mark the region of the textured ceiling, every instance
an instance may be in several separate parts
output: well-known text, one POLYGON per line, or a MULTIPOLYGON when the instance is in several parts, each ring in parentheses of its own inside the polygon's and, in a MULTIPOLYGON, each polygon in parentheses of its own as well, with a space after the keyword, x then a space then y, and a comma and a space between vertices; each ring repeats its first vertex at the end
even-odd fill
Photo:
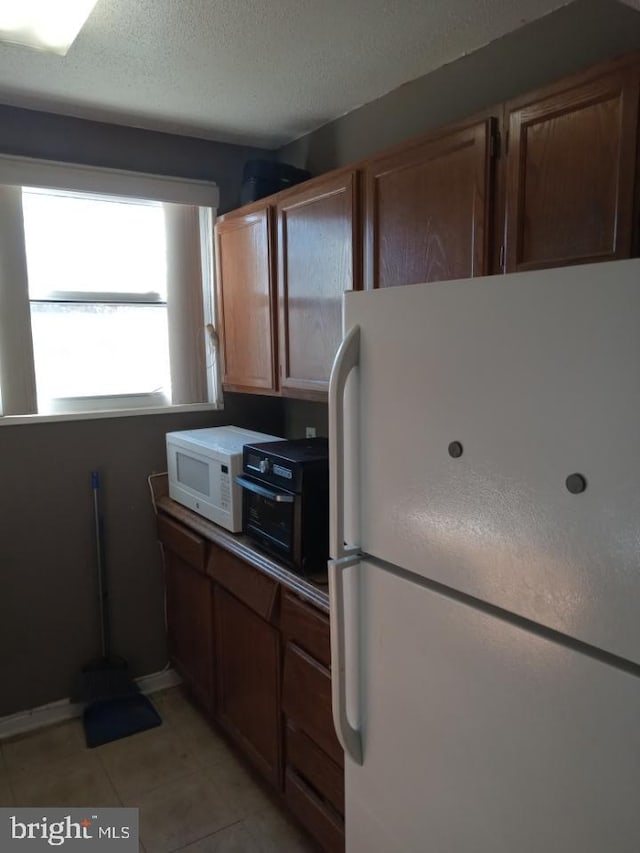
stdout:
POLYGON ((565 4, 567 0, 100 0, 66 58, 6 44, 0 45, 0 102, 225 141, 276 147, 299 136, 565 4))

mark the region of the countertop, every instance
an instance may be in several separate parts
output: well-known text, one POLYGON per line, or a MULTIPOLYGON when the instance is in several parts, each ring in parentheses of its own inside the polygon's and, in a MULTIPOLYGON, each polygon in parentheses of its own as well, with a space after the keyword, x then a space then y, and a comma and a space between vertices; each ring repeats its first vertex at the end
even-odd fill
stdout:
POLYGON ((328 582, 326 573, 318 575, 303 577, 293 572, 274 558, 262 550, 245 535, 232 533, 171 499, 168 494, 167 473, 150 475, 149 480, 153 505, 156 513, 162 512, 178 521, 205 538, 223 548, 274 579, 325 613, 329 612, 328 582))

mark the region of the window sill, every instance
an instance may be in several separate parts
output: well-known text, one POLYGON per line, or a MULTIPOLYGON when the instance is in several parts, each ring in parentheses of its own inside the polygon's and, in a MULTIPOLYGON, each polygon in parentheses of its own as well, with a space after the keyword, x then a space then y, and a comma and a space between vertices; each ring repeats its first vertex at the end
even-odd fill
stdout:
POLYGON ((191 412, 216 411, 221 411, 224 407, 223 403, 195 403, 193 404, 186 404, 140 408, 118 409, 50 414, 12 415, 0 416, 0 427, 5 426, 62 422, 101 419, 107 419, 149 415, 172 414, 191 412))

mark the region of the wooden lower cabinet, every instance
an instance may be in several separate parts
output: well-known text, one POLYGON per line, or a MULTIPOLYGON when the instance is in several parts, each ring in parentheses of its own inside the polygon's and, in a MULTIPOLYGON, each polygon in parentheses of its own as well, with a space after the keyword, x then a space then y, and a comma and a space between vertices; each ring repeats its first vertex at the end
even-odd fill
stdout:
POLYGON ((296 596, 290 593, 283 593, 282 600, 280 622, 281 631, 285 637, 293 642, 301 649, 327 668, 330 668, 330 633, 328 617, 296 596))
POLYGON ((287 768, 285 779, 285 800, 291 810, 315 838, 327 853, 341 853, 345 850, 344 829, 344 823, 341 817, 321 800, 317 795, 294 770, 287 768))
POLYGON ((217 718, 219 722, 242 748, 264 775, 277 784, 280 774, 280 713, 279 709, 280 667, 279 635, 277 630, 254 613, 251 609, 217 585, 213 592, 216 647, 217 718))
POLYGON ((210 592, 210 582, 204 570, 205 541, 168 519, 160 518, 158 525, 163 550, 166 598, 166 609, 169 655, 172 664, 197 702, 208 712, 213 711, 213 639, 212 616, 209 600, 210 592))
POLYGON ((328 853, 344 851, 344 754, 335 734, 331 702, 330 642, 328 618, 293 595, 285 593, 282 600, 280 625, 285 642, 282 696, 282 709, 286 719, 285 748, 285 799, 292 810, 328 853))
POLYGON ((306 734, 288 721, 286 732, 285 752, 287 765, 295 770, 316 792, 323 799, 341 815, 344 815, 345 802, 344 783, 344 771, 342 766, 336 763, 306 734))
POLYGON ((158 533, 163 548, 166 588, 168 637, 171 660, 193 697, 270 784, 290 812, 327 853, 344 852, 344 756, 334 731, 331 708, 329 620, 326 614, 297 595, 277 578, 202 536, 162 512, 158 517, 158 533))
POLYGON ((342 758, 342 750, 335 733, 332 715, 331 694, 331 675, 327 669, 293 644, 288 643, 285 652, 283 695, 283 710, 287 717, 297 722, 333 761, 340 762, 342 758))
POLYGON ((205 710, 211 711, 213 707, 212 625, 210 608, 208 604, 208 578, 195 570, 175 554, 168 551, 165 562, 167 615, 169 646, 169 654, 174 667, 179 673, 190 691, 205 710))

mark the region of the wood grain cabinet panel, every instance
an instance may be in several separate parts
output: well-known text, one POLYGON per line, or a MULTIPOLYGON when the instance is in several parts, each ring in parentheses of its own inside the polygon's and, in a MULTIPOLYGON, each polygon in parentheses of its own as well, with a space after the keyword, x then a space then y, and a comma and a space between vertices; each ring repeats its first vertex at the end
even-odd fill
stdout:
POLYGON ((285 800, 300 822, 309 830, 325 853, 344 853, 345 847, 344 824, 342 818, 323 802, 307 784, 292 769, 288 768, 285 775, 285 800))
POLYGON ((271 209, 266 203, 248 208, 220 219, 216 226, 216 249, 218 304, 220 315, 223 388, 229 390, 269 393, 277 391, 275 305, 275 259, 273 249, 271 209))
POLYGON ((283 394, 326 400, 331 366, 342 337, 341 328, 342 295, 345 290, 360 289, 359 226, 358 215, 357 172, 350 171, 312 181, 282 194, 277 200, 280 369, 280 384, 283 394))
POLYGON ((188 525, 190 515, 199 527, 202 520, 180 507, 180 521, 161 512, 157 521, 164 557, 170 657, 195 699, 281 795, 283 801, 326 851, 344 851, 344 754, 336 737, 332 718, 329 625, 327 615, 300 598, 287 584, 226 550, 220 541, 203 536, 188 525))
POLYGON ((285 714, 294 724, 305 732, 337 765, 344 766, 344 753, 337 739, 333 721, 331 691, 331 675, 329 671, 293 643, 287 642, 285 653, 282 708, 285 714))
POLYGON ((632 249, 633 189, 635 170, 638 111, 638 71, 630 67, 548 96, 507 105, 509 134, 506 195, 506 272, 629 257, 632 249))
POLYGON ((305 734, 289 722, 286 731, 286 764, 290 766, 341 815, 344 815, 345 808, 344 797, 344 769, 335 763, 305 734))
POLYGON ((279 588, 278 583, 272 578, 215 544, 211 544, 207 566, 207 571, 214 580, 266 621, 271 621, 276 606, 279 588))
POLYGON ((166 516, 162 515, 157 519, 158 538, 166 549, 179 557, 194 568, 204 573, 207 547, 204 539, 166 516))
POLYGON ((370 160, 366 167, 365 283, 368 288, 384 287, 483 275, 489 273, 489 208, 492 170, 491 163, 493 120, 487 119, 370 160))
POLYGON ((206 711, 213 711, 213 632, 210 599, 211 582, 205 574, 198 571, 182 558, 165 547, 164 554, 167 624, 170 659, 190 691, 206 711))
POLYGON ((216 637, 217 719, 263 774, 275 784, 279 784, 281 763, 280 672, 279 632, 221 587, 214 586, 214 614, 216 637))
POLYGON ((283 634, 286 639, 290 639, 299 647, 329 669, 331 661, 330 650, 330 630, 329 619, 315 608, 309 605, 290 593, 285 593, 282 598, 280 625, 283 634))

